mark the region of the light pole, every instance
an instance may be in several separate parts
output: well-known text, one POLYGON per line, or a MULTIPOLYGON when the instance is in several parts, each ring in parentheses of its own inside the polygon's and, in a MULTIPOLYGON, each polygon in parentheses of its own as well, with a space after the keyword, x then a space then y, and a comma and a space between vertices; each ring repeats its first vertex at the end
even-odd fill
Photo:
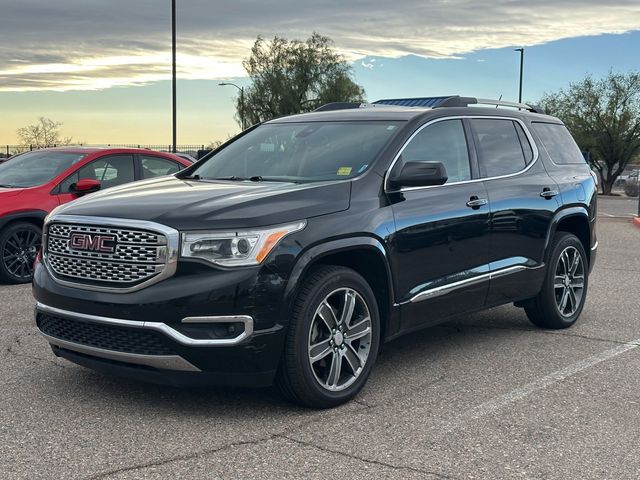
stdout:
POLYGON ((523 74, 524 52, 524 48, 516 48, 518 49, 514 49, 514 51, 520 52, 520 63, 519 84, 519 103, 522 103, 522 99, 523 79, 523 74))
POLYGON ((229 82, 222 82, 217 85, 222 86, 233 86, 237 88, 240 92, 241 123, 242 129, 243 130, 247 129, 246 128, 245 119, 244 96, 244 87, 241 87, 233 83, 229 82))
POLYGON ((177 121, 176 98, 176 0, 172 0, 171 8, 172 8, 171 16, 172 30, 172 150, 175 154, 177 146, 177 121))

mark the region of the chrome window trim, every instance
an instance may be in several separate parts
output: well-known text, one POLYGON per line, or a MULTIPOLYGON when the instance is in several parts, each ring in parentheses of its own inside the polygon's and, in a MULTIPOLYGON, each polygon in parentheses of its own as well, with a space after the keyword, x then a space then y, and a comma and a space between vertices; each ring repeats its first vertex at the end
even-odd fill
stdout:
POLYGON ((191 347, 232 346, 242 342, 253 334, 253 320, 252 316, 188 317, 184 320, 191 318, 206 318, 208 323, 216 323, 234 321, 242 321, 245 325, 245 329, 239 336, 229 339, 195 339, 185 335, 166 324, 161 322, 156 322, 138 321, 99 316, 69 311, 46 305, 38 301, 36 307, 36 311, 48 314, 58 315, 63 317, 104 324, 129 327, 159 331, 173 340, 182 345, 191 347), (235 320, 228 320, 231 318, 235 320))
POLYGON ((77 215, 57 214, 53 213, 47 217, 43 231, 43 263, 54 280, 61 285, 93 291, 121 294, 135 292, 173 276, 177 269, 180 235, 176 229, 154 222, 122 218, 102 217, 77 215), (164 235, 167 241, 167 249, 164 267, 162 272, 134 286, 126 288, 91 285, 62 279, 57 276, 49 263, 46 249, 48 228, 51 223, 60 223, 121 228, 129 228, 145 230, 164 235))
POLYGON ((415 295, 410 299, 395 305, 397 306, 420 302, 445 295, 461 288, 481 283, 493 279, 517 273, 526 270, 536 270, 544 267, 544 264, 534 267, 530 267, 523 265, 517 265, 482 274, 475 277, 470 278, 454 282, 427 290, 426 290, 415 295))
POLYGON ((536 164, 540 156, 538 148, 526 124, 520 119, 515 117, 503 116, 477 115, 457 115, 437 118, 430 121, 420 126, 405 142, 397 153, 389 167, 385 173, 384 182, 384 189, 386 193, 401 193, 407 191, 412 191, 425 189, 445 187, 449 186, 480 182, 517 176, 526 172, 536 164), (448 183, 441 185, 436 185, 413 187, 404 187, 394 190, 389 187, 389 175, 405 149, 412 140, 418 134, 425 128, 435 123, 450 120, 483 119, 506 120, 518 122, 521 126, 531 146, 534 153, 533 160, 523 169, 514 173, 498 176, 483 178, 472 179, 463 181, 448 183))

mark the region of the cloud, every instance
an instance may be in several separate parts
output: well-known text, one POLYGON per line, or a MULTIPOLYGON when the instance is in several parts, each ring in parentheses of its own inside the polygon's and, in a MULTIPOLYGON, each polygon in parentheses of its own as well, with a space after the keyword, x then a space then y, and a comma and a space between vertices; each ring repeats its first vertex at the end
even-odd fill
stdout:
MULTIPOLYGON (((640 29, 640 3, 636 0, 540 0, 536 2, 513 0, 478 1, 474 0, 397 0, 391 4, 382 0, 327 0, 311 3, 293 0, 214 2, 203 0, 178 1, 178 60, 180 77, 194 79, 222 79, 245 75, 241 65, 257 35, 268 37, 278 34, 290 38, 306 38, 313 30, 334 38, 337 49, 350 60, 360 59, 365 69, 374 64, 367 57, 398 57, 412 54, 432 58, 456 58, 473 51, 519 45, 529 46, 569 37, 625 32, 640 29)), ((144 84, 170 78, 170 3, 153 0, 67 0, 60 2, 45 0, 0 0, 3 22, 0 31, 0 91, 47 90, 82 90, 144 84)))

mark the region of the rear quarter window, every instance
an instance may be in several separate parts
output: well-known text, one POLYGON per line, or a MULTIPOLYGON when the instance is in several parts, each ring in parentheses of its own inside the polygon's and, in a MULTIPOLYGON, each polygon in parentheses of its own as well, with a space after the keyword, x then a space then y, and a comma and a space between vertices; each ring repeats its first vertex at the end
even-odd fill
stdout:
POLYGON ((551 160, 555 163, 560 165, 567 164, 582 164, 586 163, 583 155, 567 128, 563 125, 559 124, 533 122, 532 125, 533 129, 539 137, 551 160))

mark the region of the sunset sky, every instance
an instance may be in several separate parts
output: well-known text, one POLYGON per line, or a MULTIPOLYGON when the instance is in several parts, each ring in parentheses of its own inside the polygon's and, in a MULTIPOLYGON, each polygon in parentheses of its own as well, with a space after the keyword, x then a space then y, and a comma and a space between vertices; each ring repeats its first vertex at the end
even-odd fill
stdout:
MULTIPOLYGON (((364 86, 369 100, 392 97, 457 94, 517 100, 519 55, 512 48, 526 47, 524 98, 534 102, 545 92, 562 88, 590 73, 597 77, 613 71, 640 70, 640 3, 636 0, 547 0, 531 1, 411 0, 327 0, 312 2, 288 0, 257 1, 247 0, 224 1, 178 0, 178 144, 200 144, 226 137, 239 131, 233 117, 234 87, 218 87, 220 80, 248 84, 241 64, 257 35, 306 39, 314 30, 334 39, 336 48, 353 64, 355 80, 364 86)), ((64 123, 63 133, 88 143, 167 143, 171 142, 170 75, 170 0, 63 0, 0 0, 0 144, 16 143, 16 129, 45 116, 64 123)))

